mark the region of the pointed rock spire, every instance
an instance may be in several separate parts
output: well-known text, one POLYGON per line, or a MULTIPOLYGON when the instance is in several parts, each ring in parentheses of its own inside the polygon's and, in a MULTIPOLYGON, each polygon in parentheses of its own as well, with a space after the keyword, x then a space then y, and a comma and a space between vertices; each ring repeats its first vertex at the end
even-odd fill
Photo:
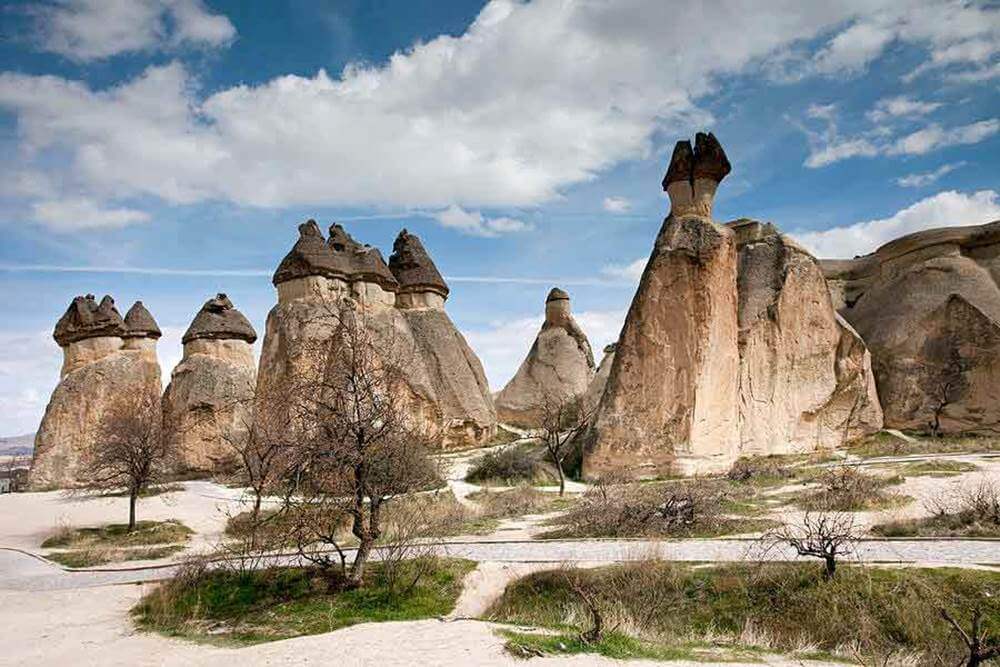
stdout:
POLYGON ((74 298, 67 310, 57 323, 52 336, 60 346, 64 347, 74 342, 90 338, 106 336, 122 336, 126 331, 125 323, 115 307, 114 300, 107 294, 98 305, 92 293, 85 296, 78 296, 74 298))
POLYGON ((351 272, 349 260, 346 254, 333 252, 328 244, 315 220, 311 219, 298 226, 299 238, 295 244, 279 265, 272 279, 274 285, 298 278, 310 276, 323 276, 348 280, 351 272))
POLYGON ((449 293, 449 288, 418 237, 404 228, 394 241, 392 254, 389 261, 389 267, 399 283, 401 292, 433 291, 446 298, 449 293))
POLYGON ((141 301, 136 301, 126 314, 124 321, 126 329, 124 337, 133 338, 148 338, 157 339, 161 337, 162 333, 152 315, 145 307, 141 301))
POLYGON ((197 314, 181 340, 185 344, 197 339, 210 339, 221 340, 228 339, 243 340, 249 343, 253 343, 257 337, 255 330, 243 314, 235 308, 225 293, 219 293, 213 298, 208 300, 197 314))

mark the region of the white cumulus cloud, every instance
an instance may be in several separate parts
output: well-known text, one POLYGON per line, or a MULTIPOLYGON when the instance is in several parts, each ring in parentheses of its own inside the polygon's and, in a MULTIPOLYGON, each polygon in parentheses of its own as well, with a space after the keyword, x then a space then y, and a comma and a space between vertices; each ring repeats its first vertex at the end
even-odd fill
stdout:
POLYGON ((495 237, 503 234, 526 231, 532 229, 531 225, 520 220, 508 217, 487 218, 480 211, 468 211, 456 205, 453 205, 436 213, 432 216, 443 226, 454 229, 470 235, 486 237, 495 237))
POLYGON ((648 260, 646 257, 641 257, 627 264, 612 264, 604 266, 600 271, 604 275, 613 278, 621 279, 637 283, 640 279, 648 260))
POLYGON ((44 200, 32 204, 32 213, 35 220, 57 231, 70 231, 100 228, 118 228, 136 223, 149 221, 152 217, 144 211, 127 208, 105 208, 95 201, 83 198, 61 200, 44 200))
POLYGON ((897 178, 895 181, 900 187, 924 187, 933 183, 942 177, 967 164, 963 161, 961 162, 945 164, 938 168, 930 172, 916 173, 897 178))
POLYGON ((875 123, 898 117, 912 117, 925 115, 932 112, 941 107, 941 103, 916 100, 907 96, 897 96, 881 99, 876 103, 875 107, 866 114, 869 120, 875 123))
POLYGON ((817 256, 824 258, 847 258, 872 252, 884 243, 907 234, 936 227, 975 225, 1000 219, 1000 196, 995 190, 984 190, 969 194, 953 191, 944 191, 921 200, 887 218, 867 221, 821 231, 795 231, 791 235, 817 256))
POLYGON ((972 144, 980 142, 996 134, 1000 129, 1000 120, 995 118, 980 121, 965 125, 951 128, 944 128, 937 124, 933 124, 898 139, 887 151, 891 154, 922 155, 934 150, 951 146, 972 144))
POLYGON ((90 61, 130 52, 175 49, 183 47, 217 47, 228 43, 236 36, 236 30, 227 17, 211 12, 201 0, 56 0, 29 7, 36 20, 38 48, 79 61, 90 61))

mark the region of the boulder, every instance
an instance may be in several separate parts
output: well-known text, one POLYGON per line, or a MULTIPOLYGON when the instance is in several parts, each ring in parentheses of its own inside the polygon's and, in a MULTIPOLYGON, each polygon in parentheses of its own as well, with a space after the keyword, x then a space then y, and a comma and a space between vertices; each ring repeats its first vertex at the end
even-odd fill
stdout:
POLYGON ((594 375, 595 367, 592 351, 586 336, 572 316, 569 294, 556 286, 548 294, 545 304, 545 319, 525 359, 514 376, 498 394, 495 400, 499 421, 521 428, 536 428, 541 425, 542 415, 546 402, 565 402, 584 395, 594 375))
POLYGON ((63 350, 64 360, 59 383, 54 390, 35 438, 34 456, 29 474, 29 486, 33 489, 71 488, 78 485, 84 472, 81 468, 86 451, 101 444, 103 419, 123 397, 148 396, 150 402, 158 406, 161 388, 160 370, 155 351, 159 330, 149 312, 138 301, 123 320, 110 296, 105 296, 99 304, 92 295, 76 297, 55 327, 54 338, 63 350))
POLYGON ((801 453, 841 446, 848 439, 881 429, 881 415, 868 355, 861 338, 836 314, 818 261, 770 224, 743 219, 728 224, 735 234, 738 257, 738 310, 740 369, 739 382, 740 454, 753 455, 801 453))
POLYGON ((257 335, 248 320, 234 306, 226 294, 218 294, 203 304, 182 339, 183 358, 173 371, 162 401, 164 435, 176 457, 179 472, 205 474, 224 472, 232 466, 237 448, 245 438, 252 423, 253 399, 256 382, 256 365, 252 347, 257 335))
POLYGON ((825 260, 821 262, 835 305, 864 340, 871 353, 875 378, 887 428, 956 433, 995 434, 1000 428, 1000 396, 996 381, 1000 356, 1000 220, 987 224, 920 231, 889 242, 870 254, 850 260, 825 260))
POLYGON ((663 185, 671 201, 671 212, 664 221, 625 320, 607 383, 592 426, 585 437, 584 474, 590 476, 625 467, 632 476, 656 476, 671 473, 693 474, 724 471, 739 454, 738 410, 737 261, 733 232, 710 219, 715 189, 731 168, 721 147, 713 135, 698 133, 694 150, 688 141, 677 142, 663 185))

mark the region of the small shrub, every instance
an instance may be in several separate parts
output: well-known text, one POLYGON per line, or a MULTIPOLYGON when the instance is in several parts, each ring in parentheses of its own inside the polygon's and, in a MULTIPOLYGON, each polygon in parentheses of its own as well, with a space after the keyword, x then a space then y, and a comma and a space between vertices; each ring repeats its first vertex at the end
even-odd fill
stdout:
POLYGON ((556 499, 550 494, 538 490, 528 485, 521 485, 511 490, 499 491, 483 491, 471 495, 470 499, 480 505, 484 515, 493 518, 507 518, 542 512, 556 499))
POLYGON ((821 511, 859 511, 875 509, 899 504, 905 500, 905 496, 886 492, 885 487, 902 482, 903 478, 897 476, 889 478, 869 475, 851 466, 839 466, 827 470, 817 478, 819 490, 802 498, 799 503, 803 509, 821 511))
POLYGON ((524 447, 518 446, 507 446, 484 454, 474 462, 465 479, 469 482, 476 483, 492 481, 498 481, 508 485, 524 482, 534 482, 541 472, 541 464, 537 457, 524 447))
POLYGON ((730 481, 760 485, 766 485, 789 481, 795 478, 795 472, 781 459, 777 457, 742 457, 736 461, 727 473, 727 477, 730 481))
POLYGON ((771 526, 771 522, 726 516, 724 512, 734 497, 725 484, 704 480, 686 480, 659 484, 641 484, 599 483, 586 492, 578 503, 557 521, 563 527, 548 535, 571 537, 715 536, 737 532, 750 532, 771 526))
POLYGON ((930 499, 924 506, 931 512, 930 516, 912 519, 891 521, 872 527, 872 533, 887 537, 1000 537, 1000 486, 996 481, 984 479, 975 485, 963 487, 953 494, 943 494, 930 499))

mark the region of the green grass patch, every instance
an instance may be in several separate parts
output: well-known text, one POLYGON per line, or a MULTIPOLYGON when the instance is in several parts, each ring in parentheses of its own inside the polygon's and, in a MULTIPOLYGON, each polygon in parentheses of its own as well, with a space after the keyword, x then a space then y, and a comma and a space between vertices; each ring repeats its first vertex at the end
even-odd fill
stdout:
MULTIPOLYGON (((608 632, 600 641, 589 643, 582 641, 578 635, 566 634, 549 635, 545 634, 532 634, 503 630, 499 633, 506 638, 505 651, 516 657, 527 658, 542 655, 560 655, 595 654, 618 660, 638 659, 655 660, 706 660, 709 656, 701 656, 691 648, 674 646, 662 646, 652 642, 642 641, 619 632, 608 632)), ((718 658, 717 653, 710 658, 718 658)))
POLYGON ((884 432, 879 432, 854 441, 847 447, 848 453, 863 458, 870 458, 892 456, 921 455, 949 453, 958 453, 991 452, 1000 451, 1000 438, 993 436, 970 436, 954 435, 939 437, 931 437, 911 434, 915 438, 915 442, 908 442, 884 432))
POLYGON ((111 563, 145 560, 157 560, 169 557, 185 550, 185 545, 167 545, 165 546, 143 547, 120 549, 96 547, 70 551, 59 551, 47 553, 45 557, 66 567, 75 568, 86 568, 111 563))
POLYGON ((984 628, 994 636, 1000 629, 1000 572, 946 569, 889 569, 842 566, 833 580, 823 579, 820 566, 813 563, 737 564, 702 567, 665 562, 648 561, 587 570, 564 570, 535 573, 511 583, 485 616, 491 621, 551 628, 564 637, 529 640, 539 650, 556 652, 550 641, 563 641, 568 651, 585 648, 566 641, 589 627, 590 614, 576 589, 585 588, 601 610, 607 628, 625 629, 635 643, 624 646, 642 651, 652 644, 661 649, 689 650, 697 644, 740 646, 780 652, 792 652, 806 648, 840 658, 853 658, 848 648, 858 641, 865 656, 883 655, 890 650, 917 653, 921 664, 955 663, 963 656, 961 642, 940 616, 942 606, 967 623, 974 607, 982 608, 984 628))
MULTIPOLYGON (((310 568, 277 568, 243 573, 216 570, 180 577, 166 583, 142 599, 131 611, 139 628, 199 641, 244 645, 328 632, 359 623, 412 620, 442 616, 451 611, 461 591, 463 577, 476 566, 470 561, 454 559, 437 559, 411 590, 395 592, 381 564, 371 563, 363 587, 355 590, 339 590, 318 570, 310 568)), ((402 567, 418 567, 413 563, 404 563, 402 567)))
POLYGON ((129 532, 127 524, 109 524, 104 526, 83 528, 60 528, 41 544, 41 548, 69 548, 76 549, 94 547, 126 547, 186 542, 194 532, 176 519, 161 522, 149 521, 138 521, 134 531, 129 532))
POLYGON ((957 476, 965 473, 977 471, 979 467, 972 463, 945 459, 930 459, 923 461, 906 463, 896 467, 895 470, 905 477, 918 476, 945 477, 957 476))
POLYGON ((970 511, 955 512, 911 519, 896 520, 876 525, 871 528, 871 534, 887 537, 953 537, 976 538, 1000 538, 1000 524, 970 511))

